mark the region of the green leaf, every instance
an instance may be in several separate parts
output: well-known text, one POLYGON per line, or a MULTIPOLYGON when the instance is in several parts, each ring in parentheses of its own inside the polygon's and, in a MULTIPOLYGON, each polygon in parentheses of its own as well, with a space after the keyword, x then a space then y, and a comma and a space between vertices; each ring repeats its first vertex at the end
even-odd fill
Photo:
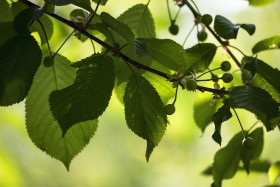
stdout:
POLYGON ((208 70, 207 69, 211 63, 216 53, 217 48, 218 47, 211 43, 200 43, 190 48, 185 50, 187 55, 187 60, 188 64, 191 64, 193 69, 194 68, 197 69, 197 72, 202 72, 206 70, 208 70))
POLYGON ((148 55, 159 63, 165 66, 166 67, 176 71, 178 71, 179 68, 183 67, 186 69, 191 68, 189 67, 193 64, 188 64, 189 61, 187 61, 187 56, 182 46, 178 44, 172 40, 168 39, 164 39, 146 38, 140 38, 142 39, 137 39, 145 43, 146 49, 148 55))
POLYGON ((272 130, 279 122, 277 118, 278 117, 278 113, 279 107, 277 102, 273 99, 269 93, 262 89, 257 87, 245 87, 242 86, 234 88, 230 93, 229 96, 230 106, 234 108, 242 108, 247 110, 255 114, 263 123, 268 131, 272 130))
POLYGON ((276 180, 280 174, 280 161, 278 161, 276 162, 270 166, 269 170, 268 171, 268 175, 270 183, 271 184, 275 184, 276 180))
POLYGON ((222 138, 220 132, 221 134, 221 127, 222 123, 228 120, 232 117, 232 112, 231 114, 230 107, 228 101, 225 101, 223 106, 220 108, 218 110, 213 116, 212 119, 215 125, 215 131, 212 137, 214 141, 221 145, 221 142, 222 138))
POLYGON ((115 77, 114 76, 114 69, 113 62, 111 58, 105 55, 94 54, 90 57, 86 58, 79 62, 80 63, 91 64, 88 66, 84 66, 77 70, 77 76, 73 84, 65 88, 52 92, 49 99, 50 103, 50 107, 54 117, 59 123, 63 133, 63 135, 74 125, 79 122, 96 119, 104 112, 108 105, 112 92, 114 84, 115 77))
POLYGON ((263 6, 267 5, 276 1, 277 0, 246 0, 248 1, 250 6, 263 6))
POLYGON ((93 0, 93 2, 98 3, 100 1, 100 5, 105 5, 106 4, 108 0, 101 0, 102 1, 99 0, 93 0))
MULTIPOLYGON (((279 82, 280 72, 278 69, 275 69, 270 66, 266 63, 258 59, 257 60, 257 70, 256 74, 251 82, 249 82, 249 85, 258 87, 264 89, 271 94, 273 98, 280 102, 280 86, 279 82)), ((243 68, 242 71, 242 76, 243 82, 247 82, 250 78, 250 76, 247 71, 243 68)), ((244 57, 242 60, 242 66, 246 63, 250 62, 253 58, 251 57, 244 57)))
MULTIPOLYGON (((54 30, 53 26, 53 22, 52 21, 48 16, 44 14, 43 16, 39 18, 39 19, 43 25, 46 32, 46 33, 48 40, 50 40, 53 34, 53 30, 54 30)), ((44 32, 40 24, 36 21, 37 22, 34 22, 30 28, 30 31, 33 32, 38 32, 39 35, 41 39, 41 45, 42 45, 46 44, 47 40, 46 42, 46 36, 45 38, 44 32)))
POLYGON ((147 140, 147 148, 146 155, 147 161, 154 147, 157 146, 165 132, 167 121, 167 117, 164 108, 164 106, 158 94, 153 86, 146 79, 139 75, 133 74, 130 78, 127 84, 125 93, 124 97, 125 111, 125 116, 128 127, 136 134, 146 140, 147 140))
POLYGON ((136 37, 141 38, 154 38, 156 37, 154 21, 150 12, 147 6, 147 5, 142 4, 139 4, 135 5, 126 11, 121 15, 118 18, 118 20, 122 22, 127 24, 133 31, 136 37))
POLYGON ((114 38, 112 33, 110 31, 108 27, 101 23, 96 23, 94 26, 94 30, 96 30, 103 34, 109 42, 113 45, 115 44, 114 38))
POLYGON ((240 27, 247 31, 249 35, 253 35, 255 31, 255 25, 251 24, 234 24, 224 17, 220 15, 218 15, 215 17, 214 28, 215 30, 219 36, 225 39, 235 39, 237 38, 237 34, 240 27))
POLYGON ((280 36, 276 35, 277 36, 274 36, 270 38, 265 39, 260 41, 256 44, 254 46, 252 50, 253 54, 263 51, 268 50, 275 49, 279 49, 280 47, 280 36))
MULTIPOLYGON (((252 160, 250 163, 250 172, 256 172, 267 173, 269 168, 271 165, 269 161, 265 160, 255 159, 257 160, 252 160)), ((203 170, 202 174, 207 176, 212 175, 213 166, 211 166, 213 165, 209 166, 204 170, 203 170)), ((245 169, 246 168, 240 167, 237 169, 241 171, 245 169)))
POLYGON ((13 22, 0 22, 0 45, 1 45, 8 40, 13 37, 17 35, 16 31, 14 29, 13 22))
POLYGON ((212 121, 212 116, 215 112, 217 109, 217 107, 215 106, 210 106, 211 101, 213 97, 214 96, 210 93, 198 93, 195 99, 194 106, 194 119, 197 125, 201 130, 203 133, 205 129, 212 121))
MULTIPOLYGON (((53 23, 51 19, 45 14, 44 13, 39 19, 43 25, 46 32, 46 33, 48 40, 50 40, 52 36, 53 32, 53 23)), ((41 45, 43 45, 46 43, 46 39, 42 28, 38 21, 34 21, 30 27, 30 31, 33 32, 38 32, 39 35, 41 39, 41 45)), ((12 5, 12 12, 15 18, 20 12, 28 8, 28 6, 19 1, 17 2, 13 2, 12 5)))
POLYGON ((70 4, 73 4, 77 6, 85 9, 89 11, 90 12, 94 12, 92 8, 91 9, 91 4, 90 0, 45 0, 45 2, 58 6, 62 6, 70 4))
POLYGON ((101 19, 104 24, 113 30, 118 34, 124 38, 127 43, 130 48, 134 51, 135 51, 135 48, 134 35, 131 29, 125 24, 119 21, 107 13, 106 12, 102 12, 100 16, 101 19))
POLYGON ((9 5, 6 0, 1 0, 0 3, 0 22, 9 22, 13 20, 13 18, 10 6, 9 5))
POLYGON ((256 73, 258 60, 257 57, 257 56, 254 58, 253 58, 249 61, 243 66, 242 70, 244 70, 244 69, 250 72, 251 76, 251 77, 250 80, 249 78, 247 82, 251 81, 254 77, 256 73))
POLYGON ((6 106, 14 104, 22 101, 27 95, 32 83, 35 74, 39 66, 41 61, 42 55, 41 51, 36 41, 33 36, 27 35, 21 35, 10 38, 7 42, 0 46, 0 106, 6 106))
POLYGON ((213 169, 213 174, 214 182, 217 186, 221 186, 223 178, 224 179, 229 179, 233 177, 237 171, 238 169, 240 158, 240 151, 242 147, 241 144, 243 138, 243 134, 240 132, 234 136, 227 145, 227 146, 219 150, 216 154, 214 158, 213 169))
POLYGON ((243 148, 241 151, 241 159, 243 163, 244 167, 249 175, 250 171, 250 164, 251 160, 257 159, 261 154, 263 149, 264 139, 263 135, 264 137, 263 129, 261 128, 256 128, 249 136, 255 141, 255 145, 252 150, 251 148, 250 150, 246 149, 243 148))
MULTIPOLYGON (((140 4, 138 4, 129 9, 120 15, 117 19, 118 20, 125 24, 127 24, 137 37, 141 37, 154 38, 155 36, 155 29, 154 22, 148 7, 140 4)), ((142 64, 149 66, 151 65, 152 61, 150 57, 146 55, 146 51, 141 49, 144 45, 144 43, 138 40, 130 47, 126 46, 120 51, 124 54, 142 64), (134 46, 136 49, 137 55, 136 55, 134 46)), ((118 58, 114 58, 115 64, 115 70, 116 74, 117 82, 116 86, 120 88, 114 89, 119 90, 123 89, 123 94, 125 86, 122 83, 127 81, 131 74, 131 71, 127 65, 123 60, 118 58)), ((113 32, 114 38, 116 43, 122 46, 128 43, 125 39, 118 34, 113 32)), ((131 68, 135 71, 139 71, 137 72, 142 73, 145 71, 140 71, 133 67, 131 68)))
POLYGON ((28 34, 30 33, 29 28, 31 23, 43 15, 43 9, 42 9, 35 7, 31 7, 26 9, 25 9, 15 16, 14 21, 14 27, 17 33, 22 34, 28 34))
POLYGON ((53 117, 50 111, 50 108, 48 100, 51 92, 58 89, 62 89, 70 85, 74 81, 75 75, 75 69, 70 66, 70 62, 64 57, 58 54, 54 57, 55 64, 51 67, 47 68, 42 65, 39 68, 34 78, 34 81, 26 100, 26 126, 29 136, 34 144, 40 149, 49 155, 61 161, 69 171, 69 166, 72 159, 88 144, 90 139, 96 131, 97 125, 97 120, 84 122, 80 123, 69 130, 66 135, 62 138, 62 132, 57 122, 53 117))

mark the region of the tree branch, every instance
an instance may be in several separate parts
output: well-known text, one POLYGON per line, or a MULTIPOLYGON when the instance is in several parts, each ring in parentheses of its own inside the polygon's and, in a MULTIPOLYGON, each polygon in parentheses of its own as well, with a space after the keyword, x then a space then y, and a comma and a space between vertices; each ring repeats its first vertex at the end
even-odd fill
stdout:
MULTIPOLYGON (((240 63, 231 51, 227 47, 225 44, 227 43, 221 39, 214 31, 209 25, 205 25, 206 27, 210 32, 222 46, 224 46, 226 50, 231 57, 239 68, 241 67, 241 64, 240 63)), ((189 2, 188 0, 183 0, 183 1, 186 5, 191 11, 193 14, 195 18, 200 18, 201 16, 189 2)))
MULTIPOLYGON (((89 38, 93 40, 97 43, 104 47, 108 50, 112 52, 121 58, 125 61, 128 62, 136 67, 136 68, 145 70, 152 73, 156 74, 164 78, 169 79, 169 78, 168 74, 162 72, 144 65, 130 58, 124 54, 119 51, 116 52, 115 48, 109 45, 91 34, 74 22, 60 16, 54 13, 45 13, 52 17, 69 26, 83 34, 89 38)), ((197 86, 197 89, 201 91, 201 92, 208 91, 206 92, 211 92, 215 94, 226 94, 230 93, 226 90, 222 90, 214 89, 202 86, 197 86)), ((33 6, 40 8, 39 7, 39 6, 27 0, 18 0, 30 7, 33 6)))

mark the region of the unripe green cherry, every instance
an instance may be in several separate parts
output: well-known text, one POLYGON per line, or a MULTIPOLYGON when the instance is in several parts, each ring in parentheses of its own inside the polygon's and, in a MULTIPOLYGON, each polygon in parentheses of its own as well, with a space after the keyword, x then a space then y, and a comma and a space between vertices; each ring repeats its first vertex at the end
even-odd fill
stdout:
POLYGON ((197 37, 199 41, 205 41, 206 40, 208 35, 207 32, 206 32, 202 30, 203 31, 199 31, 197 34, 197 37))
POLYGON ((230 62, 226 61, 224 61, 222 62, 220 68, 221 66, 221 70, 225 71, 229 71, 231 69, 231 65, 230 62))
POLYGON ((195 91, 197 87, 197 82, 195 80, 191 79, 187 81, 187 90, 191 91, 195 91))
POLYGON ((175 113, 175 108, 174 104, 169 104, 165 106, 165 112, 167 115, 171 115, 175 113))
POLYGON ((218 82, 218 80, 219 80, 217 75, 213 73, 212 72, 211 77, 212 81, 214 82, 218 82))
POLYGON ((222 77, 223 82, 228 83, 230 83, 233 79, 233 78, 232 74, 228 73, 224 73, 222 77))
POLYGON ((43 61, 43 65, 46 67, 50 67, 53 66, 54 62, 54 61, 53 57, 49 56, 46 56, 43 61))
POLYGON ((255 142, 253 138, 249 137, 245 137, 242 142, 242 147, 243 145, 244 149, 249 150, 253 149, 255 145, 255 142))
POLYGON ((173 35, 177 35, 179 31, 179 27, 173 20, 171 24, 169 27, 169 32, 173 35))
POLYGON ((209 14, 205 14, 201 17, 201 21, 204 25, 208 25, 207 26, 211 24, 213 20, 212 16, 209 14))

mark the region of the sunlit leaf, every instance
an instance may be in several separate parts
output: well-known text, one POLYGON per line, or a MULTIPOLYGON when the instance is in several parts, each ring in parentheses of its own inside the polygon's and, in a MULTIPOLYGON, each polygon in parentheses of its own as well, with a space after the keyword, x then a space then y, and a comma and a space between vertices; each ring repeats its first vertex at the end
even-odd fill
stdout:
MULTIPOLYGON (((273 98, 279 102, 280 102, 280 86, 279 82, 280 72, 278 69, 275 69, 270 66, 266 63, 262 61, 259 59, 257 59, 257 67, 256 74, 253 79, 249 83, 249 85, 256 86, 260 88, 264 89, 271 94, 273 98)), ((242 78, 243 82, 247 82, 250 78, 251 76, 247 71, 243 69, 242 72, 242 78)), ((250 57, 244 57, 242 60, 242 66, 250 61, 254 58, 250 57)))
POLYGON ((280 161, 276 161, 278 162, 273 163, 269 169, 268 171, 268 175, 270 183, 271 184, 275 184, 276 180, 280 174, 280 161))
POLYGON ((63 138, 62 136, 62 132, 58 123, 53 117, 50 111, 50 108, 48 100, 51 92, 58 89, 62 89, 72 84, 75 78, 75 69, 70 66, 70 62, 64 57, 58 54, 54 59, 55 61, 52 67, 47 68, 41 65, 36 74, 31 88, 26 100, 26 126, 29 136, 34 144, 40 149, 49 155, 61 161, 68 170, 71 161, 89 142, 90 139, 96 130, 97 126, 97 120, 84 122, 80 123, 69 130, 63 138))
POLYGON ((277 0, 246 0, 248 1, 250 6, 263 6, 267 5, 276 1, 277 0))
POLYGON ((6 106, 14 104, 22 101, 27 95, 32 83, 35 74, 41 62, 42 54, 40 49, 36 41, 33 36, 27 35, 20 35, 14 37, 10 39, 5 43, 0 46, 0 106, 6 106))
POLYGON ((252 50, 252 51, 254 54, 262 51, 274 49, 279 49, 280 47, 280 36, 273 36, 273 37, 265 39, 260 41, 256 44, 254 46, 252 50))

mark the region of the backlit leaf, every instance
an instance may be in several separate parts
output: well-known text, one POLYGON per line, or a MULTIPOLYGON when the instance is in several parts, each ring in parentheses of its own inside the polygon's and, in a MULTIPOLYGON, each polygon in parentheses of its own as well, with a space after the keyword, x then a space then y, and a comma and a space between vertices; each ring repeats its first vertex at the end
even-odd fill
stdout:
POLYGON ((280 36, 273 36, 273 37, 265 39, 260 41, 256 44, 254 46, 252 50, 252 51, 254 54, 262 51, 274 49, 279 49, 280 47, 280 36))
POLYGON ((105 55, 95 54, 79 62, 85 64, 85 66, 78 69, 76 78, 73 84, 65 88, 57 90, 51 93, 49 100, 50 102, 50 107, 53 114, 54 118, 58 121, 64 135, 72 126, 79 122, 96 119, 104 112, 108 105, 110 100, 114 84, 115 79, 113 62, 111 58, 105 55))
POLYGON ((8 22, 12 21, 13 18, 12 15, 11 9, 9 5, 6 0, 1 0, 0 3, 0 22, 8 22))
POLYGON ((275 184, 276 180, 280 174, 280 161, 276 161, 278 162, 273 163, 270 167, 268 171, 268 176, 270 183, 271 184, 275 184))
POLYGON ((75 78, 75 69, 70 66, 70 62, 64 57, 58 54, 54 59, 54 66, 47 68, 42 65, 39 68, 34 78, 34 81, 26 100, 26 126, 29 136, 34 144, 40 149, 49 155, 61 161, 68 170, 71 161, 89 142, 90 139, 96 131, 97 125, 97 120, 84 122, 80 123, 69 130, 63 138, 62 136, 62 132, 58 123, 52 116, 48 100, 51 92, 58 89, 62 89, 72 84, 75 78))

